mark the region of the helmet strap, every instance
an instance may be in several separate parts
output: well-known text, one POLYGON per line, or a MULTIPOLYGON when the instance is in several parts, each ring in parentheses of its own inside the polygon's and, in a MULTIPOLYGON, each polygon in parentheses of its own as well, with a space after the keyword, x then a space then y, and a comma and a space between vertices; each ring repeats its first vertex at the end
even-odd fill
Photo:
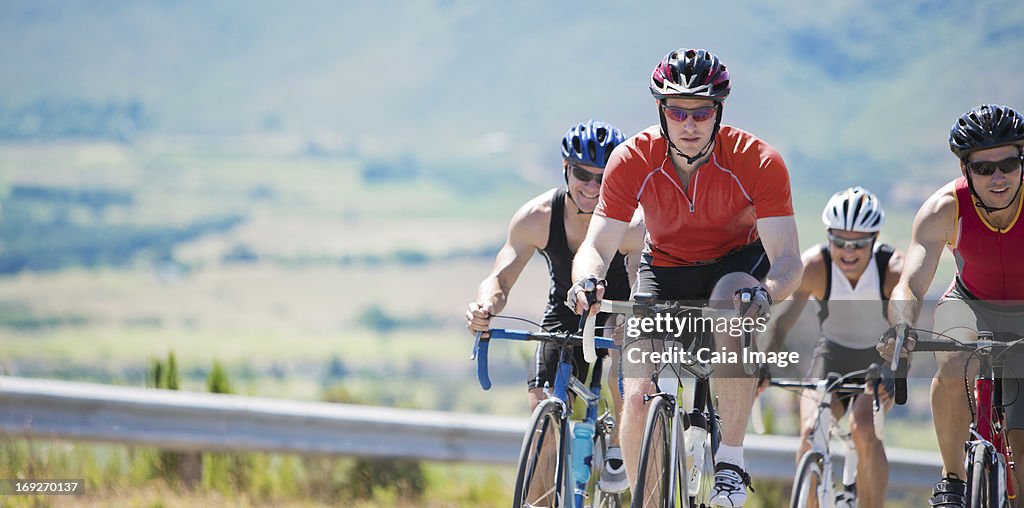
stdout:
MULTIPOLYGON (((722 111, 721 102, 715 102, 716 112, 716 116, 715 125, 709 140, 700 152, 692 157, 679 150, 673 142, 668 132, 667 125, 667 121, 661 107, 659 107, 659 112, 662 134, 670 148, 680 156, 686 159, 687 164, 692 165, 697 161, 706 156, 709 152, 715 140, 720 128, 723 110, 722 111)), ((662 99, 660 104, 664 105, 666 99, 662 99)))

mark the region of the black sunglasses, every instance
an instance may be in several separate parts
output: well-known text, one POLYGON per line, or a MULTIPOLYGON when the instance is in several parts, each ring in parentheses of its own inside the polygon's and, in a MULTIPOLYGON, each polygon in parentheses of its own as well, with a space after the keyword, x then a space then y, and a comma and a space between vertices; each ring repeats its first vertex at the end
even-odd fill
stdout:
POLYGON ((833 246, 840 249, 851 248, 859 250, 869 246, 874 242, 875 238, 874 236, 865 237, 856 239, 845 239, 829 234, 828 238, 833 246))
POLYGON ((1016 171, 1021 170, 1022 166, 1021 156, 1017 155, 995 162, 986 161, 966 162, 965 165, 970 172, 979 176, 989 176, 995 173, 997 169, 1004 174, 1010 174, 1016 171))
POLYGON ((596 174, 591 172, 576 164, 570 164, 569 167, 574 177, 584 183, 587 183, 595 179, 599 186, 603 180, 603 174, 596 174))

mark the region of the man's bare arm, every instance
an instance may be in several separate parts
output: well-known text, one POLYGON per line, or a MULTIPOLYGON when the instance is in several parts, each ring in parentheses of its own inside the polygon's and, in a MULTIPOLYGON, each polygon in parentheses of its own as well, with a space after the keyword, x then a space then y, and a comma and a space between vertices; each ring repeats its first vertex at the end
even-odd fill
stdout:
POLYGON ((783 217, 770 217, 757 220, 757 229, 766 253, 771 264, 771 268, 766 276, 764 285, 774 301, 780 301, 788 297, 799 287, 803 269, 800 253, 796 224, 793 215, 783 217))
MULTIPOLYGON (((572 277, 573 282, 590 277, 603 278, 607 272, 608 264, 620 246, 629 228, 630 223, 600 216, 595 214, 591 220, 586 236, 573 260, 572 277)), ((575 302, 574 312, 582 314, 587 307, 585 295, 581 292, 576 292, 574 287, 569 290, 574 293, 567 296, 567 301, 575 302)), ((596 298, 601 300, 605 288, 598 286, 596 298)), ((596 312, 596 308, 591 312, 596 312)))
POLYGON ((498 313, 505 307, 509 293, 526 265, 539 245, 544 242, 545 215, 538 212, 534 200, 520 208, 510 222, 506 241, 497 255, 491 272, 479 285, 477 298, 475 302, 470 303, 466 314, 468 327, 472 332, 488 330, 491 315, 498 313))
POLYGON ((780 306, 780 311, 776 312, 770 332, 766 351, 773 352, 781 351, 786 337, 789 331, 796 322, 805 307, 810 296, 823 297, 825 282, 825 266, 820 250, 817 246, 804 252, 802 256, 802 264, 804 269, 800 285, 787 301, 783 302, 780 306))
POLYGON ((955 197, 940 191, 923 204, 915 218, 912 233, 912 238, 904 260, 902 273, 898 282, 891 292, 889 307, 889 320, 892 325, 902 323, 913 325, 919 317, 921 304, 933 280, 945 245, 952 241, 953 225, 955 221, 956 207, 955 197))
POLYGON ((643 220, 642 215, 638 209, 631 222, 622 244, 620 251, 626 256, 627 264, 627 274, 631 291, 635 291, 637 282, 637 277, 641 258, 645 244, 646 229, 643 220))

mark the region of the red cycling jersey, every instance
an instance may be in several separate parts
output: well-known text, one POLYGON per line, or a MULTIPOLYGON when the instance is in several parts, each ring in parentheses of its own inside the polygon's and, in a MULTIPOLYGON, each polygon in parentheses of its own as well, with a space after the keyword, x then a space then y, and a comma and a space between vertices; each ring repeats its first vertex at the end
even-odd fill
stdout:
POLYGON ((607 164, 596 214, 624 222, 629 222, 638 205, 642 207, 648 235, 646 250, 651 254, 653 266, 683 266, 711 262, 759 239, 755 223, 758 218, 794 215, 788 172, 780 154, 771 146, 745 131, 724 124, 719 131, 711 158, 691 174, 686 192, 668 155, 667 145, 658 125, 645 129, 616 148, 607 164))
MULTIPOLYGON (((983 219, 965 178, 960 176, 955 182, 957 209, 954 240, 949 247, 955 257, 957 276, 965 288, 977 299, 996 303, 1001 302, 1020 304, 1024 299, 1024 266, 1019 257, 1024 250, 1024 224, 1020 221, 1021 205, 1019 201, 1014 219, 1006 229, 999 230, 983 219)), ((950 290, 955 286, 955 281, 950 290)))

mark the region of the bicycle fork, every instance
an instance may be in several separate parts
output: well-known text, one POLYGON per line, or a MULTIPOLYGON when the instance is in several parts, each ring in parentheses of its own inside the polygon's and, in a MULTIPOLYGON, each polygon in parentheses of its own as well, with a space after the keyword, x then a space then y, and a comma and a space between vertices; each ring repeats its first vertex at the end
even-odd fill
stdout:
MULTIPOLYGON (((831 454, 829 450, 832 430, 835 423, 831 408, 831 397, 829 393, 824 393, 819 406, 817 422, 811 436, 811 451, 819 452, 822 457, 821 481, 816 487, 820 508, 835 508, 835 501, 833 487, 833 470, 831 454)), ((847 455, 844 462, 843 479, 844 485, 853 483, 855 477, 857 460, 853 445, 852 438, 847 434, 841 434, 837 436, 846 449, 847 455)))

